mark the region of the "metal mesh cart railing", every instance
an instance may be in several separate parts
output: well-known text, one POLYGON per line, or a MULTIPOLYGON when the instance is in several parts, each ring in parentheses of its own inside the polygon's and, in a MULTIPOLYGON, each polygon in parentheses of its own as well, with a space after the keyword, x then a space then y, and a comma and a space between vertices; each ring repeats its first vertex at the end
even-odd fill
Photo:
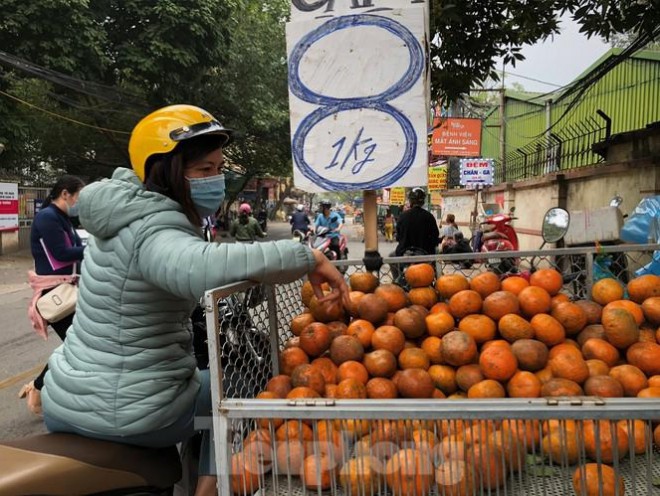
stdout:
MULTIPOLYGON (((660 494, 660 455, 653 444, 653 430, 660 417, 660 401, 629 398, 571 398, 483 400, 250 400, 263 389, 270 377, 279 374, 278 353, 291 337, 290 320, 304 310, 300 295, 302 280, 287 284, 268 286, 240 283, 206 292, 205 299, 213 401, 216 408, 213 419, 220 494, 333 494, 460 495, 464 494, 543 495, 578 494, 589 494, 590 484, 621 477, 627 494, 649 495, 660 494), (298 463, 301 453, 318 457, 307 471, 298 463)), ((583 248, 492 254, 486 259, 480 254, 385 259, 378 276, 382 283, 398 280, 408 264, 423 262, 435 263, 437 275, 460 272, 468 277, 500 267, 503 259, 510 259, 509 272, 555 267, 566 276, 563 291, 575 299, 588 298, 593 281, 604 274, 626 282, 649 261, 659 245, 622 246, 603 249, 583 248)), ((347 275, 364 270, 361 261, 346 261, 347 275)), ((610 494, 624 494, 614 486, 610 494)))
MULTIPOLYGON (((291 402, 284 400, 225 400, 218 419, 219 469, 240 463, 254 478, 233 479, 226 469, 220 475, 221 494, 230 494, 232 490, 249 494, 259 488, 261 494, 322 494, 309 483, 327 476, 326 487, 330 494, 436 495, 574 495, 573 477, 581 472, 583 481, 590 462, 606 472, 609 466, 623 482, 625 492, 606 492, 602 494, 659 495, 660 455, 652 446, 653 419, 659 420, 658 402, 623 399, 566 398, 547 400, 395 400, 356 400, 291 402), (399 451, 411 448, 422 455, 421 459, 403 458, 400 463, 409 465, 402 475, 396 472, 397 465, 388 462, 399 451), (301 444, 307 455, 317 455, 328 462, 305 467, 300 460, 301 444), (352 477, 341 471, 348 460, 354 460, 352 477), (260 431, 258 436, 245 435, 247 425, 260 431), (282 439, 282 422, 286 422, 290 436, 282 439), (339 435, 327 436, 328 429, 339 435)), ((600 475, 601 480, 607 480, 607 473, 600 475)))

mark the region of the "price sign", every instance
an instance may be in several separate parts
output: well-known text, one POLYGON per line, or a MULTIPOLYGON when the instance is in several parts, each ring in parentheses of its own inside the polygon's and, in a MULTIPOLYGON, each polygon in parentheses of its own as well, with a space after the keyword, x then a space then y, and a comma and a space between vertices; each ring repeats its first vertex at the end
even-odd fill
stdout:
POLYGON ((403 187, 394 187, 396 188, 391 188, 390 193, 390 205, 405 205, 405 199, 406 189, 403 187))
POLYGON ((460 184, 469 188, 475 188, 479 186, 488 186, 493 184, 494 174, 493 159, 462 159, 460 162, 460 184))
POLYGON ((393 186, 418 186, 426 183, 428 90, 426 41, 428 37, 428 7, 426 2, 383 2, 383 8, 375 10, 373 2, 292 1, 292 22, 287 24, 287 40, 289 64, 289 90, 295 187, 311 192, 380 189, 393 186))
POLYGON ((481 129, 482 123, 480 119, 466 119, 448 118, 443 121, 440 126, 433 130, 432 147, 432 153, 436 156, 452 156, 477 157, 481 155, 481 129))
POLYGON ((447 165, 441 166, 428 167, 428 188, 430 191, 447 190, 447 165))

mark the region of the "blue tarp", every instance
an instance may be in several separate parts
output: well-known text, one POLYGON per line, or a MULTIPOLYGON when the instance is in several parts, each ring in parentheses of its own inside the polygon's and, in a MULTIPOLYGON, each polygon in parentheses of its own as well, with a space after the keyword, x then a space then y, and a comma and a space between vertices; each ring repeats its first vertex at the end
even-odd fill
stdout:
MULTIPOLYGON (((653 243, 660 243, 660 196, 654 196, 642 200, 637 206, 633 212, 626 221, 621 231, 621 239, 627 242, 640 244, 653 243)), ((637 276, 648 274, 660 275, 660 251, 655 251, 653 255, 653 259, 650 263, 638 270, 635 274, 637 276)))

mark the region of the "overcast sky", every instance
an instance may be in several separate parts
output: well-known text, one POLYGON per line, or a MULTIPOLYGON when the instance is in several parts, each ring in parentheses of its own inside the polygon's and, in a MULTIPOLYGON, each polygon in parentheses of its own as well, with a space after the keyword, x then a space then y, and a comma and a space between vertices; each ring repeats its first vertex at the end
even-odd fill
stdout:
MULTIPOLYGON (((526 91, 551 92, 556 87, 520 78, 512 74, 517 74, 559 85, 564 85, 571 82, 601 56, 610 49, 610 45, 598 37, 587 38, 579 32, 579 26, 566 15, 561 20, 561 33, 545 41, 521 49, 526 59, 516 64, 515 68, 510 66, 506 67, 506 83, 517 82, 523 85, 526 91)), ((501 61, 498 67, 501 71, 501 61)))

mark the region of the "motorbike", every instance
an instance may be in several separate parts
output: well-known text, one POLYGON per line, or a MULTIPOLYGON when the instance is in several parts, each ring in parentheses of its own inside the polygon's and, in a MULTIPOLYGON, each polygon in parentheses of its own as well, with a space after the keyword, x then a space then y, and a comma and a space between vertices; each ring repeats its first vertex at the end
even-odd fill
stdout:
POLYGON ((331 238, 329 235, 331 231, 328 227, 317 227, 315 233, 309 237, 309 247, 313 249, 317 249, 323 253, 330 261, 341 260, 346 260, 348 257, 348 253, 347 240, 346 236, 340 234, 339 243, 339 247, 340 255, 338 259, 337 254, 331 247, 331 238))
POLYGON ((307 244, 309 243, 309 239, 311 235, 311 231, 309 229, 305 232, 301 231, 302 230, 294 229, 292 235, 292 240, 303 244, 307 244))
MULTIPOLYGON (((519 243, 517 234, 514 228, 510 223, 517 218, 513 216, 515 210, 514 206, 507 215, 500 213, 486 217, 484 221, 480 223, 479 227, 475 232, 471 243, 473 251, 482 253, 512 251, 518 251, 519 247, 519 243)), ((486 260, 490 269, 500 274, 504 274, 516 272, 519 261, 514 258, 492 258, 486 260)))
MULTIPOLYGON (((623 200, 619 195, 615 195, 610 201, 608 206, 602 208, 571 212, 569 228, 564 241, 567 247, 597 247, 618 245, 622 243, 621 232, 624 220, 627 216, 622 213, 620 209, 623 200)), ((599 250, 594 258, 592 269, 594 282, 604 278, 615 278, 624 284, 628 283, 630 278, 626 253, 622 252, 608 253, 599 250)), ((587 272, 582 256, 575 259, 569 257, 564 262, 565 267, 564 272, 575 284, 574 293, 580 297, 588 297, 587 278, 587 272)))
MULTIPOLYGON (((491 223, 492 227, 499 223, 499 228, 491 227, 493 233, 497 228, 505 234, 500 233, 493 235, 484 242, 479 242, 477 236, 489 228, 477 232, 471 241, 472 247, 481 247, 478 253, 489 253, 513 251, 519 249, 519 245, 517 235, 510 222, 516 218, 511 215, 513 211, 508 215, 499 214, 489 217, 483 224, 491 223)), ((548 210, 544 216, 541 230, 543 241, 539 248, 540 251, 548 243, 556 243, 563 239, 569 229, 570 215, 565 209, 554 207, 548 210)), ((532 257, 529 269, 521 270, 519 266, 519 260, 515 258, 496 258, 492 257, 486 262, 489 268, 500 275, 501 279, 513 276, 517 276, 529 279, 532 273, 536 270, 536 257, 532 257)), ((566 276, 574 280, 575 274, 570 274, 566 276)))
POLYGON ((257 214, 256 218, 262 230, 262 231, 266 232, 267 230, 267 225, 268 215, 266 211, 262 210, 257 214))
MULTIPOLYGON (((50 433, 11 441, 0 441, 0 494, 13 495, 37 494, 42 495, 64 495, 75 494, 101 496, 163 496, 179 494, 193 494, 196 478, 197 456, 200 441, 194 437, 183 445, 164 448, 146 448, 94 439, 67 433, 50 433)), ((264 302, 258 285, 241 294, 234 294, 218 302, 221 353, 224 395, 228 397, 253 397, 264 388, 268 375, 257 377, 245 371, 256 369, 262 370, 265 363, 271 363, 271 346, 268 332, 255 326, 253 318, 254 308, 264 302)), ((192 315, 194 353, 200 369, 208 368, 209 359, 207 341, 206 316, 202 306, 197 306, 192 315)))

